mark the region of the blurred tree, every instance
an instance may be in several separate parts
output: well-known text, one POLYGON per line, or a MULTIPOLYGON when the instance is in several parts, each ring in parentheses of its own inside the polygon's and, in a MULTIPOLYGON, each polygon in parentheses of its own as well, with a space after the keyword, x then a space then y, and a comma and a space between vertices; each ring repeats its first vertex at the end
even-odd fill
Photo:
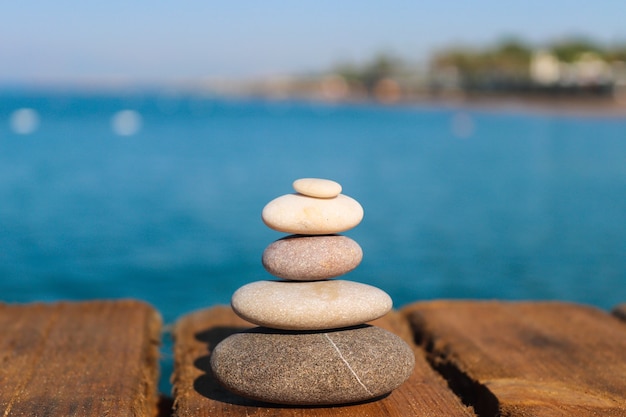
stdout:
POLYGON ((532 53, 532 49, 518 39, 512 38, 506 38, 491 48, 485 50, 474 51, 468 48, 456 47, 440 53, 435 56, 431 64, 435 71, 446 68, 454 68, 458 71, 461 85, 466 88, 495 88, 528 82, 529 76, 529 66, 532 53))
MULTIPOLYGON (((538 88, 530 73, 531 63, 539 50, 515 36, 507 36, 487 48, 478 49, 459 45, 436 52, 429 61, 428 87, 433 91, 455 91, 459 90, 487 92, 534 92, 538 88)), ((380 53, 362 65, 343 64, 336 67, 334 72, 343 77, 354 92, 356 86, 365 95, 376 97, 381 90, 387 92, 399 89, 405 93, 413 88, 409 66, 401 59, 387 53, 380 53)), ((558 65, 576 63, 581 60, 587 60, 587 70, 594 66, 596 73, 602 65, 613 65, 609 71, 624 73, 626 58, 626 43, 610 47, 604 47, 584 37, 572 37, 548 45, 544 50, 555 57, 558 65)), ((423 77, 420 82, 425 83, 423 77)))
POLYGON ((606 57, 607 61, 611 62, 618 61, 626 62, 626 43, 619 45, 617 45, 609 49, 606 53, 606 57))
POLYGON ((532 53, 532 49, 521 41, 516 39, 509 39, 500 43, 490 52, 496 65, 505 70, 518 71, 522 70, 527 71, 530 61, 532 53))
POLYGON ((591 52, 596 54, 601 57, 605 55, 605 51, 601 47, 590 40, 583 38, 573 38, 565 40, 552 44, 549 50, 553 54, 562 62, 571 63, 579 59, 582 54, 591 52))
POLYGON ((341 64, 336 67, 334 72, 343 77, 349 83, 354 83, 362 85, 370 94, 375 87, 382 79, 393 78, 397 75, 402 72, 403 66, 403 62, 398 58, 386 53, 380 53, 364 65, 360 67, 347 63, 341 64))

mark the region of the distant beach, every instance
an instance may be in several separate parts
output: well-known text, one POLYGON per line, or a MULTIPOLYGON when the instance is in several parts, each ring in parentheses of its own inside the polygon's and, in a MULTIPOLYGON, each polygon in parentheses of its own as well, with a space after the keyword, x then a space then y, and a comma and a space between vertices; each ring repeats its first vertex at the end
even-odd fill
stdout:
POLYGON ((409 105, 432 106, 457 109, 480 109, 492 111, 517 111, 604 117, 626 117, 626 93, 620 89, 615 92, 590 89, 554 91, 518 92, 499 91, 495 92, 454 90, 450 91, 431 91, 421 88, 414 90, 408 88, 404 89, 395 81, 386 79, 380 81, 381 87, 368 91, 358 84, 351 85, 341 78, 332 75, 327 77, 266 79, 246 82, 227 82, 221 81, 199 86, 200 90, 204 89, 209 93, 228 98, 254 98, 275 101, 301 100, 334 104, 367 103, 386 105, 409 105))
POLYGON ((480 95, 468 95, 453 97, 432 97, 425 99, 412 100, 411 103, 422 105, 433 105, 457 109, 479 109, 500 112, 526 112, 548 114, 559 114, 586 117, 626 117, 626 102, 620 102, 612 98, 582 97, 543 97, 480 95))

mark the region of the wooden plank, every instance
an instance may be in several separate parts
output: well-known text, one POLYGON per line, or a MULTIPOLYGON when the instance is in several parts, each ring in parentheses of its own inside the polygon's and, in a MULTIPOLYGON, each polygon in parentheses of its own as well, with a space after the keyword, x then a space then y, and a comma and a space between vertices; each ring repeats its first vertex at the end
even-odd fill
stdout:
POLYGON ((413 346, 416 357, 416 368, 409 380, 389 395, 378 401, 347 406, 327 407, 291 407, 260 403, 237 396, 222 388, 211 375, 209 361, 211 349, 227 336, 253 326, 235 315, 229 307, 220 306, 192 313, 180 319, 174 327, 174 349, 175 369, 173 381, 174 389, 174 414, 179 417, 198 416, 258 416, 269 415, 282 417, 297 416, 429 416, 474 416, 473 412, 461 403, 459 399, 448 388, 445 381, 426 363, 423 351, 413 344, 409 324, 403 316, 396 312, 392 312, 383 318, 372 323, 398 334, 413 346))
POLYGON ((429 359, 466 401, 475 405, 476 412, 480 415, 525 416, 626 416, 626 327, 605 312, 590 307, 561 303, 436 301, 410 305, 403 309, 412 324, 416 337, 429 353, 429 359))
POLYGON ((624 303, 617 306, 612 310, 612 314, 616 317, 625 322, 626 322, 626 303, 624 303))
POLYGON ((0 341, 0 416, 14 416, 154 416, 157 411, 158 346, 160 339, 161 319, 157 312, 145 303, 129 301, 98 301, 94 302, 14 305, 0 304, 0 327, 2 334, 0 341))

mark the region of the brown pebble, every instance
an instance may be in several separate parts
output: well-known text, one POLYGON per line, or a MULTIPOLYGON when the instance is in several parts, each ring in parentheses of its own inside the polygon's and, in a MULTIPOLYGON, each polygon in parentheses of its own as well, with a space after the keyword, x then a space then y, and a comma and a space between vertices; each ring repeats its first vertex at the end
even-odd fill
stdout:
POLYGON ((361 247, 353 240, 345 236, 339 235, 307 236, 293 235, 274 242, 267 247, 263 253, 262 258, 263 265, 268 272, 277 277, 290 280, 305 281, 323 280, 343 275, 355 269, 361 262, 363 255, 361 247))

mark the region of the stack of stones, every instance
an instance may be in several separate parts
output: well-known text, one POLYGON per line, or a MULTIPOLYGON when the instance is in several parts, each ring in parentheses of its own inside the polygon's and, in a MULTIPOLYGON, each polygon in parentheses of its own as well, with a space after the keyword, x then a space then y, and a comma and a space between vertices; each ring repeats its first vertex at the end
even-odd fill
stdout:
POLYGON ((231 307, 242 318, 260 326, 228 337, 217 345, 211 354, 211 368, 217 380, 229 390, 242 396, 265 402, 296 405, 337 405, 377 399, 401 385, 412 374, 414 358, 411 348, 399 337, 385 330, 365 323, 383 316, 393 308, 391 298, 383 291, 375 287, 351 281, 332 279, 350 272, 358 266, 362 258, 362 250, 354 240, 338 234, 357 226, 363 218, 363 209, 357 201, 343 194, 340 184, 330 180, 306 178, 295 181, 293 185, 296 193, 281 196, 272 201, 263 209, 262 218, 267 226, 278 231, 293 234, 271 243, 263 253, 262 262, 267 271, 282 280, 253 282, 238 289, 232 297, 231 307))

